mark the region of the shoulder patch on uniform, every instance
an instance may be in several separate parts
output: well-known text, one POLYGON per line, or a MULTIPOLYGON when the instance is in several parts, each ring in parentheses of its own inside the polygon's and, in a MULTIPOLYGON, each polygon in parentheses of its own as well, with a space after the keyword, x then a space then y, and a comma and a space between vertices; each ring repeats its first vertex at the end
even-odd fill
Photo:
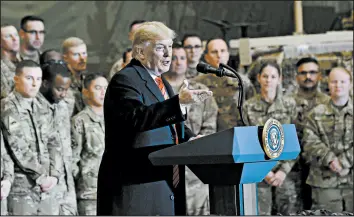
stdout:
POLYGON ((76 131, 80 134, 82 134, 84 130, 83 129, 83 124, 84 122, 82 118, 80 117, 76 118, 78 119, 74 119, 74 127, 76 131))
POLYGON ((21 125, 19 121, 17 116, 13 115, 7 115, 3 118, 3 122, 9 133, 11 133, 18 130, 20 127, 21 129, 21 125))

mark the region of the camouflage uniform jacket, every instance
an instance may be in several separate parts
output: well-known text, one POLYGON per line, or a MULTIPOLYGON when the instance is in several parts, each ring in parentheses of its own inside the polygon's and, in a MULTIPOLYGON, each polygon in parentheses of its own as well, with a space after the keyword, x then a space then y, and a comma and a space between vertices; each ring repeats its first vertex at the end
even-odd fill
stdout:
POLYGON ((1 147, 1 175, 1 181, 3 180, 7 180, 11 182, 12 185, 14 178, 14 167, 13 162, 8 154, 7 150, 6 150, 3 138, 2 131, 0 131, 1 147))
POLYGON ((21 192, 33 189, 39 193, 40 191, 39 185, 43 177, 48 175, 56 177, 59 181, 61 175, 56 167, 56 161, 52 161, 47 147, 57 146, 58 138, 57 134, 53 130, 53 122, 52 115, 40 97, 34 98, 32 103, 23 98, 17 91, 12 91, 9 96, 1 101, 1 119, 4 125, 4 139, 7 139, 10 147, 10 156, 12 156, 14 163, 14 169, 15 173, 14 182, 12 189, 14 192, 19 191, 21 192))
POLYGON ((306 118, 306 126, 304 130, 304 157, 310 164, 310 170, 308 178, 306 182, 310 185, 324 188, 353 187, 353 107, 352 102, 350 99, 346 106, 340 110, 333 105, 332 101, 330 101, 326 104, 317 105, 313 110, 312 109, 306 118), (342 166, 345 174, 340 175, 331 171, 328 164, 337 157, 342 166))
POLYGON ((14 81, 13 79, 15 75, 16 65, 12 62, 9 60, 5 59, 1 59, 1 99, 6 97, 13 89, 14 85, 14 81))
POLYGON ((81 92, 83 87, 82 84, 83 83, 79 80, 72 74, 71 79, 72 82, 68 91, 68 92, 67 96, 65 100, 68 104, 68 108, 71 115, 71 117, 75 115, 79 112, 84 109, 85 105, 83 98, 82 92, 81 92))
MULTIPOLYGON (((234 109, 231 109, 233 103, 238 100, 238 95, 239 91, 238 82, 236 78, 222 77, 218 77, 214 75, 210 74, 204 74, 196 77, 191 80, 204 84, 213 92, 214 98, 218 106, 217 131, 221 131, 236 126, 239 115, 238 111, 234 109)), ((246 99, 250 98, 255 94, 253 86, 247 77, 241 75, 242 79, 243 79, 245 100, 246 99)))
POLYGON ((320 104, 324 104, 328 102, 331 98, 329 96, 317 90, 312 93, 305 93, 299 89, 294 93, 287 96, 294 98, 296 102, 297 112, 297 119, 295 120, 296 128, 298 132, 298 137, 300 142, 301 141, 303 136, 303 130, 305 126, 305 117, 308 112, 316 106, 320 104))
MULTIPOLYGON (((316 106, 320 104, 324 104, 330 100, 329 96, 317 90, 312 93, 306 93, 300 90, 299 88, 295 93, 289 95, 289 97, 291 97, 295 99, 296 103, 297 118, 296 118, 295 122, 299 143, 300 141, 301 148, 303 152, 302 142, 303 136, 303 130, 305 126, 305 117, 308 112, 316 106)), ((297 157, 296 163, 293 168, 294 171, 302 171, 301 165, 303 165, 303 158, 301 158, 301 154, 297 157), (299 161, 300 157, 301 159, 301 164, 299 161)))
MULTIPOLYGON (((195 104, 188 106, 187 115, 187 119, 184 123, 197 135, 208 135, 216 132, 216 123, 217 117, 218 107, 214 98, 210 98, 199 104, 195 104)), ((207 90, 208 88, 204 85, 200 83, 194 81, 190 81, 188 89, 203 89, 207 90)), ((179 93, 178 87, 172 86, 175 93, 179 93)))
MULTIPOLYGON (((1 148, 1 165, 0 167, 1 171, 0 175, 1 181, 8 180, 11 184, 12 186, 14 179, 14 171, 13 162, 8 154, 6 149, 5 146, 3 138, 2 132, 0 129, 1 148)), ((8 214, 8 207, 7 198, 1 200, 1 208, 0 206, 1 216, 9 215, 8 214)))
POLYGON ((75 215, 77 212, 77 208, 75 186, 74 180, 72 174, 72 154, 71 141, 70 114, 68 109, 68 105, 63 100, 58 103, 50 104, 41 93, 38 93, 38 97, 42 97, 43 100, 47 105, 50 109, 53 115, 55 130, 58 134, 59 137, 58 142, 59 140, 58 146, 52 147, 48 146, 49 151, 51 155, 60 154, 56 156, 52 156, 57 162, 56 168, 58 169, 57 173, 61 174, 60 179, 58 183, 59 187, 59 199, 62 199, 64 204, 66 204, 66 211, 69 212, 62 215, 75 215))
POLYGON ((94 113, 88 105, 87 107, 72 118, 72 138, 73 160, 73 172, 76 183, 77 198, 82 199, 97 199, 97 180, 100 162, 104 151, 105 145, 104 135, 105 131, 104 121, 104 117, 94 113))
MULTIPOLYGON (((277 120, 282 124, 290 124, 295 122, 296 116, 296 101, 292 98, 280 95, 276 97, 275 101, 271 104, 270 104, 263 100, 260 94, 258 94, 250 99, 246 101, 243 107, 244 118, 246 123, 251 126, 263 126, 268 119, 273 118, 277 120)), ((281 170, 287 174, 290 172, 295 162, 295 160, 291 161, 280 161, 273 169, 273 171, 281 170)))
POLYGON ((37 55, 34 56, 36 57, 26 55, 25 53, 20 51, 20 56, 21 60, 32 60, 38 64, 40 64, 40 61, 41 51, 37 50, 37 55))
POLYGON ((120 58, 119 60, 114 63, 110 71, 108 76, 108 80, 110 81, 114 75, 122 69, 123 59, 124 58, 120 58))

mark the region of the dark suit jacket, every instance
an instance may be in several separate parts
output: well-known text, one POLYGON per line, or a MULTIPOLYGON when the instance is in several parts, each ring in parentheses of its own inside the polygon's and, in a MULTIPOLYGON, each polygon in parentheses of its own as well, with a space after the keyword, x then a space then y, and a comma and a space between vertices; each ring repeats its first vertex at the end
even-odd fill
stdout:
POLYGON ((174 145, 177 136, 171 124, 175 124, 179 141, 184 142, 194 135, 183 123, 185 118, 180 109, 178 96, 173 94, 172 88, 164 78, 163 82, 171 99, 165 100, 157 85, 148 72, 138 60, 133 59, 130 64, 114 76, 108 86, 104 103, 105 133, 105 150, 100 167, 98 178, 97 215, 185 215, 184 166, 180 166, 180 183, 179 188, 173 190, 172 185, 173 170, 172 166, 153 166, 147 157, 151 152, 174 145))

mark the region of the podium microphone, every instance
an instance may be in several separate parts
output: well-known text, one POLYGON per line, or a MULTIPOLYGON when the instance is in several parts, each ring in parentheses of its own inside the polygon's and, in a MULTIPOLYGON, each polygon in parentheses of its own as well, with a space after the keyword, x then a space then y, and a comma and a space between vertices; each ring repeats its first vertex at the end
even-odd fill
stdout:
POLYGON ((243 91, 244 93, 243 82, 241 76, 233 69, 229 66, 225 64, 221 63, 220 64, 219 68, 215 68, 204 62, 199 62, 201 63, 198 63, 196 68, 198 72, 200 72, 206 74, 214 74, 220 77, 224 77, 224 76, 228 77, 237 78, 239 82, 238 81, 239 91, 239 95, 238 100, 237 107, 239 111, 240 118, 243 126, 246 126, 243 116, 242 106, 244 97, 243 91))
POLYGON ((204 62, 199 62, 201 63, 198 63, 196 68, 198 72, 200 72, 206 74, 213 74, 219 77, 224 77, 224 76, 228 77, 237 78, 237 76, 233 73, 227 70, 226 70, 220 66, 219 68, 215 68, 204 62))

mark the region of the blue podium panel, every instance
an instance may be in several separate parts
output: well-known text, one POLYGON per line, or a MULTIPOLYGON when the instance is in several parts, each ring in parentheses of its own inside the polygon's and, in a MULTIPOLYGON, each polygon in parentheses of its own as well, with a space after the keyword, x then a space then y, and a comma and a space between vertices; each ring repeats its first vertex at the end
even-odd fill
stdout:
POLYGON ((260 134, 259 127, 255 126, 241 127, 234 127, 234 136, 233 149, 232 153, 235 163, 241 163, 254 162, 269 161, 290 160, 296 158, 300 152, 300 147, 299 142, 297 136, 296 129, 294 124, 283 124, 284 133, 284 140, 285 142, 283 150, 280 156, 274 159, 267 159, 266 155, 263 150, 262 144, 260 140, 260 136, 253 136, 260 134))
POLYGON ((245 184, 261 182, 268 173, 268 172, 272 170, 272 168, 278 163, 275 161, 270 161, 268 162, 246 163, 243 164, 243 166, 241 176, 239 183, 241 184, 245 184))

